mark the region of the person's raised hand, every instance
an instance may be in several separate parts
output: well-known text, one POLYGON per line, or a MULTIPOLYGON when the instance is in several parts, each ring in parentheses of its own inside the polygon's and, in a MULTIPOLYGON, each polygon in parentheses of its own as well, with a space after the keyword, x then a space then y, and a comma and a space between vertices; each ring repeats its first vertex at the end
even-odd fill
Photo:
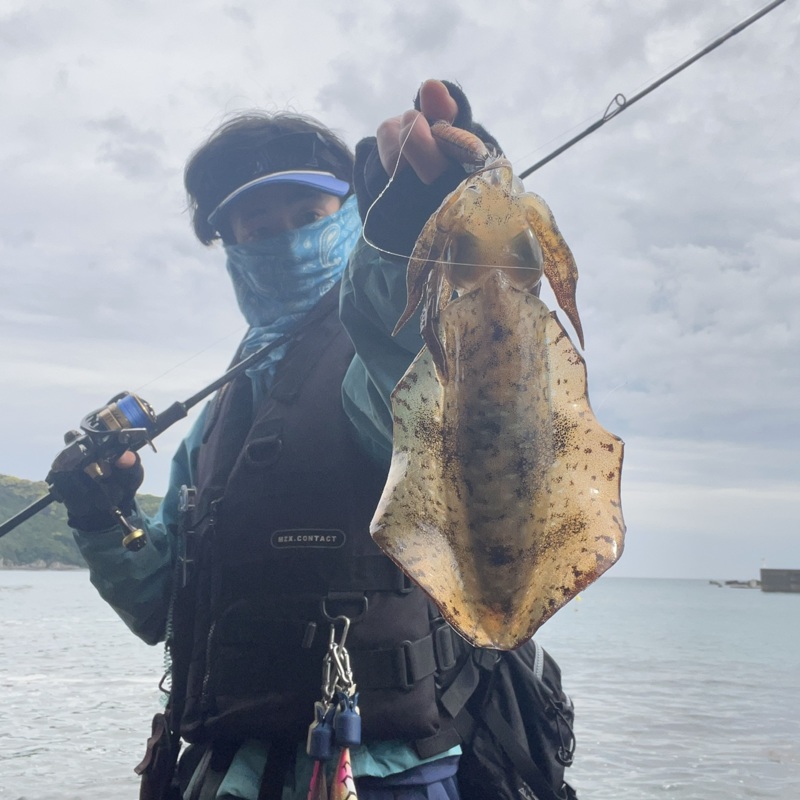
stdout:
POLYGON ((448 169, 452 162, 443 152, 431 133, 430 124, 438 120, 453 122, 458 114, 459 108, 443 83, 437 80, 427 80, 421 85, 419 97, 420 111, 412 109, 382 122, 377 131, 377 145, 381 163, 387 174, 392 175, 395 170, 412 169, 424 184, 431 184, 448 169))

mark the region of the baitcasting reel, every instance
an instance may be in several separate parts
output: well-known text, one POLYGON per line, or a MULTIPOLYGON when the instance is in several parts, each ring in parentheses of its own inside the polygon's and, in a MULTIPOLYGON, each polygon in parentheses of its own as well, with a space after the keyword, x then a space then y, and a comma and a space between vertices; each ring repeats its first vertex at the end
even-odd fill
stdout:
MULTIPOLYGON (((221 376, 184 401, 176 401, 156 416, 151 406, 135 394, 124 392, 114 397, 103 407, 87 415, 82 421, 79 430, 69 431, 64 437, 66 446, 56 458, 46 479, 50 485, 48 493, 0 524, 0 537, 4 536, 53 502, 62 500, 53 486, 52 473, 82 470, 91 478, 96 480, 108 475, 117 459, 128 450, 135 451, 148 444, 155 450, 152 440, 178 421, 186 417, 188 410, 265 358, 272 351, 303 335, 303 325, 291 334, 284 334, 235 364, 221 376)), ((143 531, 132 527, 118 508, 112 507, 111 511, 116 516, 126 533, 123 543, 128 550, 138 550, 145 546, 147 540, 143 531)))
MULTIPOLYGON (((136 395, 128 392, 124 392, 115 396, 104 406, 90 413, 81 421, 80 430, 69 430, 64 437, 66 446, 54 460, 47 482, 51 483, 52 473, 73 471, 81 469, 93 480, 99 480, 109 475, 116 460, 127 450, 137 450, 147 443, 156 450, 151 440, 156 431, 156 414, 148 403, 136 395)), ((112 506, 111 510, 125 532, 122 543, 128 550, 137 551, 147 544, 145 533, 129 523, 119 508, 112 506)))

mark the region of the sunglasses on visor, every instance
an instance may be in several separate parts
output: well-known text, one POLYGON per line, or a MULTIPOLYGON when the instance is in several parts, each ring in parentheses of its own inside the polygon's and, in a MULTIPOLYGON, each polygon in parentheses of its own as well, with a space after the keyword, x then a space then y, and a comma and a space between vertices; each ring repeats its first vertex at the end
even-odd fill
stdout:
POLYGON ((237 175, 240 185, 260 176, 290 170, 318 170, 336 173, 341 170, 341 158, 329 146, 321 133, 313 131, 283 134, 267 142, 262 150, 255 154, 254 159, 242 167, 241 173, 237 175))

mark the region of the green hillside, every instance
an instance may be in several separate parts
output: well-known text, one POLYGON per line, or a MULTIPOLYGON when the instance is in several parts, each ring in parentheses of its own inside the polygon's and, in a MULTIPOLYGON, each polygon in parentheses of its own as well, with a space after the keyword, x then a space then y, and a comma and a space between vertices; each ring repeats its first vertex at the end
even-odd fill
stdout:
MULTIPOLYGON (((57 565, 80 567, 86 566, 66 522, 66 510, 61 503, 53 503, 0 539, 0 566, 12 567, 21 566, 36 566, 41 567, 57 565)), ((34 482, 0 474, 0 523, 5 521, 46 493, 48 486, 43 482, 34 482)), ((138 499, 145 513, 153 513, 160 505, 160 498, 149 495, 139 495, 138 499)))

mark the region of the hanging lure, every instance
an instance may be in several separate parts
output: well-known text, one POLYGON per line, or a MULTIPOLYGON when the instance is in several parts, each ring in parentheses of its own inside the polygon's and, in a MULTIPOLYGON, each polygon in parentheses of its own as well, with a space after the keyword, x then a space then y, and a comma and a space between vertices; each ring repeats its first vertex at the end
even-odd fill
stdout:
POLYGON ((351 766, 350 751, 349 747, 343 747, 341 753, 337 767, 333 784, 331 788, 330 800, 357 800, 357 794, 351 766))
POLYGON ((322 699, 316 702, 314 708, 314 719, 309 728, 306 748, 307 754, 315 761, 307 800, 358 800, 351 767, 350 748, 361 745, 361 719, 358 707, 358 696, 348 653, 345 644, 350 622, 347 617, 339 616, 331 625, 328 649, 323 659, 322 680, 322 699), (326 773, 326 764, 333 756, 337 747, 340 751, 329 794, 326 773), (337 643, 335 624, 338 620, 344 623, 341 639, 337 643))
POLYGON ((325 771, 325 761, 316 760, 314 764, 307 800, 329 800, 327 783, 325 771))

